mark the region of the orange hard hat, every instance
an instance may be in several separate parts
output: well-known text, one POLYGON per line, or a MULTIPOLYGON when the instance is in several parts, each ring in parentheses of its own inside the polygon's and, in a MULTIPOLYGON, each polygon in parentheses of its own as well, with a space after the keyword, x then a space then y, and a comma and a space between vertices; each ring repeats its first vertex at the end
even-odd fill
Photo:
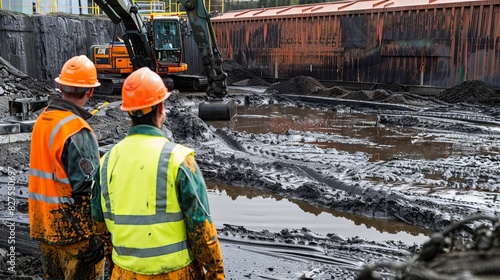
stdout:
POLYGON ((158 104, 164 101, 171 95, 164 83, 162 79, 158 74, 147 67, 143 67, 133 72, 126 78, 122 87, 122 102, 121 109, 124 111, 134 111, 146 109, 158 104))
POLYGON ((84 55, 75 56, 70 59, 64 64, 62 68, 61 73, 55 80, 58 84, 66 86, 84 88, 88 88, 97 87, 101 85, 97 79, 97 72, 96 68, 94 64, 88 57, 84 55))

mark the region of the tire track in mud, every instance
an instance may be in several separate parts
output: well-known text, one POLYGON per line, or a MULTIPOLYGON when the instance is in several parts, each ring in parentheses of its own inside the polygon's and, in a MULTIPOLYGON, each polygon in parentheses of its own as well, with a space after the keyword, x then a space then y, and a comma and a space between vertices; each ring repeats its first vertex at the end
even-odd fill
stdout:
MULTIPOLYGON (((307 202, 337 210, 380 218, 391 218, 400 220, 406 223, 437 231, 441 230, 451 222, 476 213, 497 214, 500 210, 499 204, 494 201, 494 195, 500 178, 497 166, 498 158, 494 156, 481 157, 482 163, 477 165, 467 156, 434 160, 401 160, 397 159, 377 163, 369 162, 367 156, 362 153, 350 154, 332 149, 321 149, 307 143, 312 139, 326 139, 337 136, 318 133, 292 132, 286 135, 267 134, 254 134, 211 128, 214 135, 209 141, 192 144, 197 146, 198 159, 205 174, 211 180, 237 185, 261 188, 289 197, 298 198, 307 202), (466 178, 462 183, 460 178, 466 178)), ((490 136, 475 136, 474 141, 483 141, 490 136)), ((444 116, 456 116, 453 112, 444 116)))
MULTIPOLYGON (((283 230, 278 233, 272 233, 268 231, 253 231, 237 226, 226 225, 220 232, 219 237, 222 243, 235 243, 243 253, 238 257, 245 261, 255 254, 271 257, 271 260, 277 258, 281 260, 278 265, 283 266, 283 260, 294 261, 296 268, 291 271, 299 269, 305 271, 301 276, 291 277, 290 273, 258 273, 259 269, 254 269, 252 274, 256 274, 260 277, 266 274, 267 279, 354 279, 365 263, 372 261, 370 260, 401 262, 406 260, 417 250, 419 246, 410 246, 396 242, 370 242, 360 238, 345 239, 334 234, 323 236, 312 233, 306 229, 298 230, 283 230)), ((264 264, 267 268, 277 265, 272 262, 264 264)), ((386 276, 393 276, 388 271, 381 273, 386 276)))

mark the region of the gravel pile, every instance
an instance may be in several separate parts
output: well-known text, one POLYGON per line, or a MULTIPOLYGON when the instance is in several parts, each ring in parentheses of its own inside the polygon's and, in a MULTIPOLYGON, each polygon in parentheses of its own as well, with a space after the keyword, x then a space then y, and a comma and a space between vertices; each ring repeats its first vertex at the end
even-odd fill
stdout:
POLYGON ((272 84, 266 91, 266 93, 280 94, 303 95, 319 95, 324 92, 327 88, 321 83, 315 79, 311 77, 307 76, 298 76, 294 78, 284 82, 272 84))
POLYGON ((55 93, 54 89, 49 87, 43 83, 37 81, 14 67, 7 61, 0 56, 0 118, 9 117, 9 100, 21 98, 31 98, 40 95, 45 95, 55 93))
POLYGON ((463 103, 473 105, 500 105, 500 94, 493 88, 486 83, 481 81, 468 81, 449 89, 445 90, 433 98, 428 98, 414 94, 404 92, 401 86, 392 84, 384 85, 377 85, 375 90, 367 90, 351 91, 338 86, 330 88, 326 88, 322 83, 311 77, 305 76, 298 76, 294 78, 280 83, 273 84, 267 89, 266 93, 277 94, 304 95, 312 95, 324 97, 330 97, 361 101, 372 101, 386 103, 390 103, 414 105, 424 105, 429 102, 438 104, 443 103, 458 104, 463 103))
POLYGON ((466 81, 454 87, 445 90, 436 96, 436 99, 449 103, 465 103, 481 105, 493 105, 500 104, 500 95, 490 86, 486 83, 482 81, 472 80, 474 81, 466 81))

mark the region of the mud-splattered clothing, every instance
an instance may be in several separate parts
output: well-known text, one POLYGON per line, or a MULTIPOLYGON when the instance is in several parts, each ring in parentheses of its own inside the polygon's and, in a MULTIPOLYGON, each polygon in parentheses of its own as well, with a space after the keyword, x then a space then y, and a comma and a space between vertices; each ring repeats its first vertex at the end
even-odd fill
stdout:
POLYGON ((114 266, 111 277, 111 280, 192 280, 205 279, 205 276, 203 270, 197 261, 193 261, 192 263, 187 266, 171 272, 154 275, 149 275, 139 274, 122 268, 118 266, 114 266))
POLYGON ((54 245, 41 242, 42 262, 44 273, 44 278, 49 279, 70 279, 75 280, 79 279, 83 280, 96 279, 103 279, 104 266, 105 260, 101 260, 98 264, 93 267, 90 267, 80 260, 79 256, 83 255, 88 250, 89 244, 88 240, 79 241, 79 242, 63 245, 54 245))
POLYGON ((51 100, 48 106, 36 121, 32 135, 30 161, 29 190, 29 210, 31 237, 38 240, 53 244, 67 244, 89 238, 92 228, 90 204, 90 197, 91 187, 94 183, 99 163, 98 145, 91 129, 84 119, 88 117, 88 112, 68 101, 57 98, 51 100))
MULTIPOLYGON (((64 263, 71 259, 71 255, 66 252, 68 248, 80 247, 76 244, 84 244, 82 248, 87 248, 93 225, 91 217, 90 194, 98 172, 99 157, 97 141, 90 127, 85 120, 90 114, 71 102, 58 98, 53 98, 37 120, 33 129, 30 156, 30 170, 28 188, 28 207, 30 222, 30 234, 32 238, 40 241, 42 248, 42 257, 46 274, 55 279, 59 278, 60 272, 64 275, 76 273, 75 269, 95 270, 96 268, 85 266, 81 260, 75 258, 70 262, 76 266, 70 267, 64 263), (58 275, 50 276, 53 271, 58 275)), ((87 277, 82 279, 95 279, 87 277)))
POLYGON ((185 147, 169 142, 160 129, 145 125, 131 127, 126 138, 112 148, 101 160, 101 196, 95 187, 92 197, 92 207, 94 219, 101 221, 105 220, 112 237, 114 270, 123 279, 224 279, 223 261, 215 227, 210 217, 205 183, 202 175, 194 159, 193 151, 185 147), (150 259, 168 259, 170 254, 180 254, 181 258, 172 258, 173 261, 157 263, 150 259), (157 248, 168 248, 161 256, 153 255, 157 248), (184 245, 187 249, 188 255, 184 255, 184 245), (205 277, 202 266, 208 271, 205 277))

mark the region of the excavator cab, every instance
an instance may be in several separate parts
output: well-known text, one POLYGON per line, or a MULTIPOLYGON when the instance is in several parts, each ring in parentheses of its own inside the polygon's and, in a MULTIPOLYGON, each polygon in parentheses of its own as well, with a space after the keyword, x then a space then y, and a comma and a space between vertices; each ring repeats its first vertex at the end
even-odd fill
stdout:
POLYGON ((183 61, 183 43, 179 20, 181 20, 177 17, 170 17, 160 16, 158 17, 154 17, 150 19, 151 37, 153 40, 152 44, 157 63, 157 73, 161 74, 174 73, 181 73, 186 71, 188 66, 183 61))

